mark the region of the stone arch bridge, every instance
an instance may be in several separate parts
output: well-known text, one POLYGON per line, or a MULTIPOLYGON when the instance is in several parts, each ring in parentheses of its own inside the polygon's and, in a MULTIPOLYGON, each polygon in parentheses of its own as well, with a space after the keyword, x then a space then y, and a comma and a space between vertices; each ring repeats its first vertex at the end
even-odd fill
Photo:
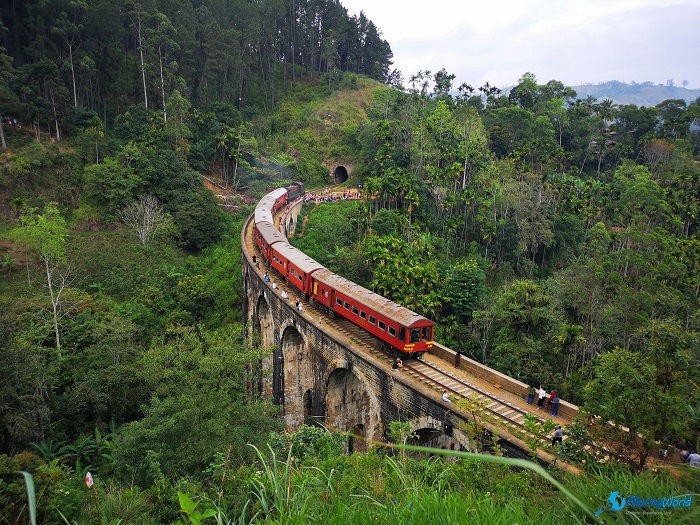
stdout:
MULTIPOLYGON (((354 436, 349 447, 356 451, 365 451, 374 442, 386 441, 389 433, 389 424, 394 421, 408 422, 422 445, 460 450, 475 450, 462 424, 469 417, 443 401, 438 393, 411 379, 408 375, 392 371, 388 363, 356 348, 351 338, 330 326, 325 315, 311 307, 300 313, 295 307, 291 290, 289 299, 283 299, 263 278, 263 272, 253 264, 254 246, 251 233, 251 217, 242 231, 243 313, 251 334, 260 345, 274 350, 263 364, 268 373, 262 389, 282 408, 287 427, 293 430, 304 424, 319 423, 330 429, 347 432, 354 436)), ((294 231, 301 206, 299 202, 279 220, 280 229, 288 234, 294 231)), ((525 457, 525 443, 516 439, 502 442, 507 455, 525 457)))

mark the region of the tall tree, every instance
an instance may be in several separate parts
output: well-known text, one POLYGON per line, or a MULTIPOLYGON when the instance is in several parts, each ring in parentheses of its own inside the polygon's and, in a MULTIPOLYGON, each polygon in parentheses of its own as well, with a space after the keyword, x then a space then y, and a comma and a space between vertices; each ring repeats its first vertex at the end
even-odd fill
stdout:
POLYGON ((65 220, 62 216, 56 203, 50 203, 44 209, 42 214, 35 208, 28 208, 21 216, 21 227, 13 231, 13 236, 36 252, 44 268, 51 305, 51 314, 55 337, 55 342, 59 357, 61 352, 60 323, 61 318, 67 313, 63 308, 63 295, 67 290, 69 283, 66 272, 61 273, 60 268, 66 261, 66 244, 68 233, 65 220))
POLYGON ((85 12, 89 8, 84 0, 69 0, 66 5, 64 10, 59 13, 58 19, 54 24, 51 31, 61 37, 68 49, 74 107, 78 108, 78 98, 75 71, 74 58, 75 45, 79 42, 82 30, 82 22, 85 12))
POLYGON ((4 149, 7 148, 3 125, 4 116, 18 107, 19 99, 9 85, 15 77, 12 65, 12 57, 7 55, 4 48, 0 47, 0 147, 4 149))

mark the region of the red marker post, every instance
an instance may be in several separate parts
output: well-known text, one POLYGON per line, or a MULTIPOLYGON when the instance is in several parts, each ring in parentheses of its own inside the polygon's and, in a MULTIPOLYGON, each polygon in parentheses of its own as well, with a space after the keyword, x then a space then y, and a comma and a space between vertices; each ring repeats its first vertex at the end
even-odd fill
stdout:
POLYGON ((92 475, 88 470, 85 477, 85 482, 88 488, 92 491, 94 499, 97 512, 98 520, 98 524, 102 525, 102 520, 96 490, 94 486, 94 481, 92 475))

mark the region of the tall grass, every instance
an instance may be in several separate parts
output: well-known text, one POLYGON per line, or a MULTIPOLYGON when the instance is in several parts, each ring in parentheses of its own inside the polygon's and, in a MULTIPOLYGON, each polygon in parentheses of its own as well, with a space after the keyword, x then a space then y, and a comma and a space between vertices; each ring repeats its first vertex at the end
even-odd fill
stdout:
POLYGON ((297 466, 291 455, 283 462, 274 456, 266 458, 258 451, 263 468, 253 491, 263 510, 253 518, 252 523, 317 524, 329 525, 377 523, 403 525, 410 523, 450 524, 463 523, 504 525, 523 524, 551 525, 594 523, 654 523, 675 524, 700 522, 700 509, 697 504, 689 509, 675 509, 664 514, 639 514, 606 510, 605 504, 612 491, 651 497, 680 495, 678 479, 668 476, 646 476, 620 472, 607 476, 567 477, 566 485, 541 466, 527 460, 413 446, 395 446, 401 450, 458 459, 476 466, 465 480, 455 480, 453 471, 465 473, 470 471, 457 468, 458 463, 433 459, 416 462, 412 460, 402 461, 386 456, 378 466, 365 456, 336 459, 325 464, 335 466, 328 472, 318 466, 297 466), (468 478, 486 468, 495 469, 493 492, 483 489, 483 484, 471 489, 468 478), (520 490, 513 490, 513 482, 527 484, 520 490), (372 465, 382 471, 372 471, 367 465, 372 465), (604 509, 598 516, 594 513, 600 508, 604 509))

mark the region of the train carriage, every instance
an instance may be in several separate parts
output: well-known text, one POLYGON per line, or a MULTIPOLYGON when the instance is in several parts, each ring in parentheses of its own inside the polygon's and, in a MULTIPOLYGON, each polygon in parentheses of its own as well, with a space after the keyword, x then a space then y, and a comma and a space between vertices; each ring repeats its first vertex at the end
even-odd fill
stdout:
POLYGON ((255 223, 254 232, 255 242, 259 250, 265 261, 269 261, 271 257, 271 246, 278 242, 286 242, 286 239, 272 223, 268 222, 255 223))
POLYGON ((279 188, 274 190, 266 195, 260 200, 256 209, 260 207, 268 209, 273 215, 283 206, 287 203, 287 192, 286 188, 279 188))
POLYGON ((256 225, 260 223, 274 223, 273 215, 270 209, 265 206, 259 205, 255 207, 254 218, 254 222, 256 225))
POLYGON ((321 269, 325 269, 322 265, 305 254, 298 249, 285 242, 279 242, 272 245, 271 250, 271 257, 269 261, 270 265, 306 297, 308 297, 311 284, 310 274, 321 269))
POLYGON ((326 269, 315 271, 311 276, 310 296, 313 300, 336 314, 346 318, 377 337, 386 345, 402 353, 419 357, 433 347, 433 329, 434 323, 426 318, 326 269))

